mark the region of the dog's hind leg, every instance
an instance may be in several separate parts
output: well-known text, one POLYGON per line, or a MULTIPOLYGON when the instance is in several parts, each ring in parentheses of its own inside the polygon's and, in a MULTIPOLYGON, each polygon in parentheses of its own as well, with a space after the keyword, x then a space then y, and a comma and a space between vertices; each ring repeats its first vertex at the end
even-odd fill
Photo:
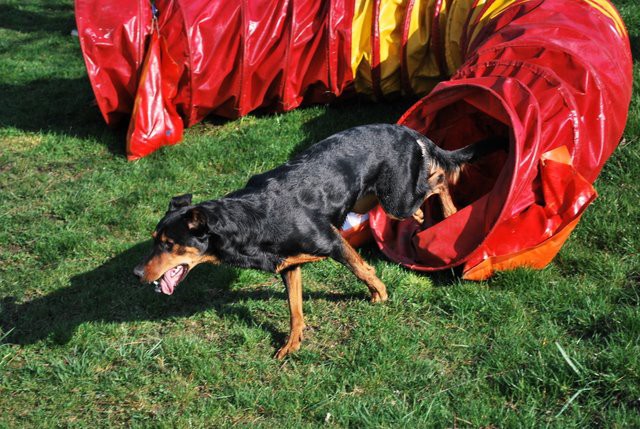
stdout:
POLYGON ((420 208, 418 208, 414 214, 412 216, 415 221, 420 224, 424 223, 424 213, 422 209, 420 208))
POLYGON ((356 276, 360 280, 365 283, 370 291, 372 303, 386 301, 388 297, 385 285, 382 282, 377 276, 374 268, 369 265, 364 261, 353 247, 338 233, 340 240, 340 247, 337 253, 332 258, 348 267, 356 276))
POLYGON ((431 191, 426 198, 428 198, 433 194, 438 194, 440 198, 442 206, 444 218, 446 218, 456 213, 457 209, 450 194, 448 180, 443 170, 435 170, 437 171, 428 177, 428 184, 431 191))
POLYGON ((440 197, 442 205, 444 217, 446 218, 456 213, 457 209, 450 194, 448 185, 444 184, 438 193, 440 197))
MULTIPOLYGON (((454 203, 449 190, 448 182, 443 172, 437 172, 429 177, 428 182, 431 190, 425 198, 425 202, 431 195, 435 194, 439 195, 442 207, 444 218, 446 218, 456 213, 457 209, 454 203)), ((424 224, 424 213, 422 208, 418 208, 413 214, 412 216, 415 221, 420 224, 424 224)))
POLYGON ((300 266, 293 266, 281 272, 282 278, 287 290, 290 313, 290 332, 286 344, 281 347, 276 354, 276 359, 282 359, 288 354, 299 350, 303 337, 303 331, 305 327, 303 315, 302 300, 302 289, 301 270, 300 266))

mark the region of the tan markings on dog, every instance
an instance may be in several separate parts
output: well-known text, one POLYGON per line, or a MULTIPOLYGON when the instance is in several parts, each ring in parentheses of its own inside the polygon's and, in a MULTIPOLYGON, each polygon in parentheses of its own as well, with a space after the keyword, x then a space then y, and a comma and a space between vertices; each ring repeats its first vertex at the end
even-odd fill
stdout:
MULTIPOLYGON (((425 200, 434 194, 438 194, 440 198, 443 210, 444 217, 446 218, 456 213, 457 211, 449 190, 449 183, 456 183, 454 182, 450 182, 451 178, 457 180, 457 173, 450 177, 442 168, 438 167, 432 169, 430 176, 427 180, 431 191, 426 197, 425 200)), ((414 214, 414 220, 416 217, 414 214)))
POLYGON ((305 327, 303 314, 302 299, 302 287, 301 270, 300 266, 296 266, 286 271, 281 275, 287 289, 288 297, 288 301, 290 312, 290 332, 286 343, 280 348, 276 354, 276 359, 282 359, 288 354, 299 350, 303 337, 303 331, 305 327))
POLYGON ((197 248, 187 246, 183 246, 174 244, 173 248, 171 252, 163 252, 153 256, 147 261, 145 265, 143 281, 150 282, 159 279, 167 271, 179 265, 187 265, 190 270, 197 265, 205 262, 219 265, 220 261, 216 256, 207 254, 201 255, 197 248))
POLYGON ((454 203, 450 193, 448 187, 444 187, 439 193, 441 202, 442 203, 443 213, 444 217, 447 218, 457 212, 457 209, 454 203))
POLYGON ((319 261, 326 258, 326 257, 307 254, 301 254, 287 258, 276 267, 276 273, 279 273, 288 268, 294 266, 306 263, 319 261))
POLYGON ((422 224, 424 223, 424 213, 421 208, 418 208, 416 212, 412 215, 413 218, 417 223, 422 224))
POLYGON ((364 261, 353 247, 349 244, 345 238, 341 236, 342 242, 342 249, 347 265, 357 278, 365 283, 370 291, 371 295, 371 302, 373 303, 386 301, 388 297, 385 285, 382 282, 377 276, 374 268, 369 265, 364 261))
POLYGON ((188 228, 191 230, 199 228, 206 223, 206 219, 204 215, 200 210, 196 208, 190 211, 189 214, 190 218, 187 224, 188 228))
POLYGON ((462 170, 466 167, 466 163, 465 165, 460 166, 451 171, 447 172, 445 177, 448 185, 453 185, 457 183, 460 177, 462 170))
POLYGON ((366 214, 377 205, 379 201, 375 194, 367 194, 356 201, 356 202, 351 211, 360 214, 366 214))

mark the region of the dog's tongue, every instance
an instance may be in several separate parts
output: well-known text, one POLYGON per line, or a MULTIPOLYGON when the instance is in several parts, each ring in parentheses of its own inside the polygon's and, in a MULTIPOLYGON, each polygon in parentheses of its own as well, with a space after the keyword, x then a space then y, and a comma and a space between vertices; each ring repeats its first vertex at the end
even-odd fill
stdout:
POLYGON ((174 291, 175 287, 183 274, 184 268, 182 265, 180 265, 173 268, 166 272, 160 280, 161 289, 164 294, 171 295, 174 291))

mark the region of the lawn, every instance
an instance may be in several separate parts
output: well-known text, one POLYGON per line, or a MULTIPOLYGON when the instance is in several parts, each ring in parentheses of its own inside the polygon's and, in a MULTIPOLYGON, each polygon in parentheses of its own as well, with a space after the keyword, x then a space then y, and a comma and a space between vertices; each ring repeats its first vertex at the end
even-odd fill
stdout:
POLYGON ((635 91, 625 138, 595 183, 599 195, 555 261, 543 271, 521 270, 499 274, 487 282, 466 282, 449 272, 423 276, 399 267, 372 247, 361 250, 389 288, 390 302, 370 306, 367 291, 346 269, 330 261, 303 267, 307 335, 301 351, 281 362, 272 357, 288 332, 288 311, 282 284, 271 274, 204 265, 195 270, 172 297, 161 296, 134 281, 131 271, 149 246, 150 233, 172 196, 191 191, 196 201, 213 198, 242 186, 250 176, 283 162, 301 148, 346 127, 377 121, 394 122, 408 106, 407 102, 312 107, 281 115, 250 116, 234 121, 209 120, 187 130, 183 143, 131 164, 123 157, 123 132, 106 128, 95 106, 78 45, 71 1, 2 1, 0 9, 0 338, 0 427, 210 426, 305 427, 423 427, 640 426, 640 95, 640 9, 635 0, 616 1, 630 30, 635 58, 635 91))

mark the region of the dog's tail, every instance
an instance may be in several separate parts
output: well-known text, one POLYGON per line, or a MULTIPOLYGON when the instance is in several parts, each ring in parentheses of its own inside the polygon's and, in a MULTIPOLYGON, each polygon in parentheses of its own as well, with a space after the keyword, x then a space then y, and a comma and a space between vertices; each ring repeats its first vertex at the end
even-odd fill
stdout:
POLYGON ((459 167, 465 164, 472 163, 485 156, 498 150, 507 150, 508 140, 507 138, 501 138, 493 137, 491 138, 485 139, 459 149, 451 151, 448 151, 448 161, 454 167, 459 167))
POLYGON ((450 151, 435 146, 435 154, 436 161, 445 171, 448 179, 451 184, 457 182, 461 169, 466 165, 472 163, 481 158, 491 153, 501 150, 507 150, 509 141, 507 137, 492 137, 474 143, 456 150, 450 151))

